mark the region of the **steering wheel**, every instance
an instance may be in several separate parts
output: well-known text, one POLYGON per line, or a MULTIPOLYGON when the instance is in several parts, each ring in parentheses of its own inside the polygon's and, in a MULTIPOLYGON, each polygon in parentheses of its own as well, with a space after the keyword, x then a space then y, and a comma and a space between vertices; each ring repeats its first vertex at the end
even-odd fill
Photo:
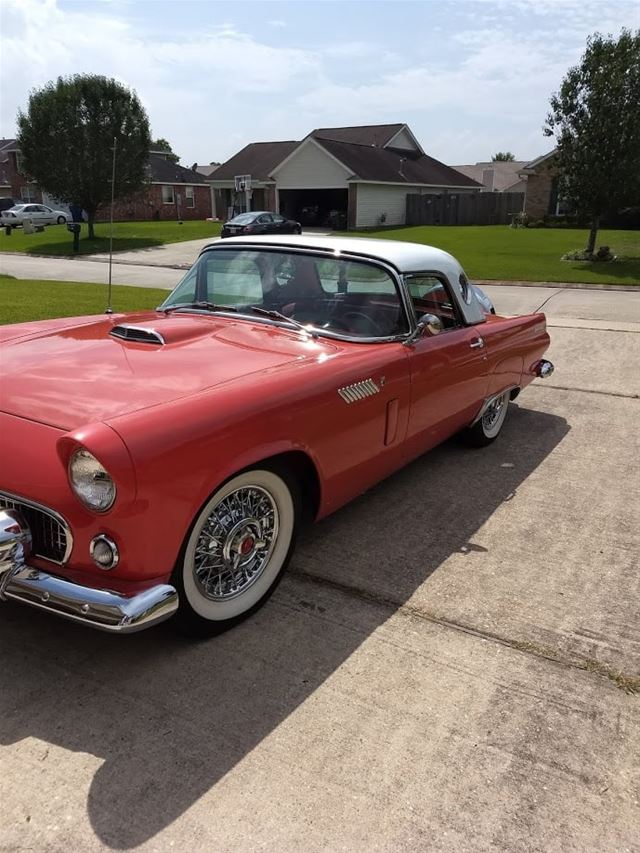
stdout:
POLYGON ((329 329, 332 325, 342 325, 351 333, 357 332, 364 336, 375 337, 385 337, 385 332, 381 325, 375 320, 364 312, 355 310, 351 310, 346 312, 326 325, 329 329))

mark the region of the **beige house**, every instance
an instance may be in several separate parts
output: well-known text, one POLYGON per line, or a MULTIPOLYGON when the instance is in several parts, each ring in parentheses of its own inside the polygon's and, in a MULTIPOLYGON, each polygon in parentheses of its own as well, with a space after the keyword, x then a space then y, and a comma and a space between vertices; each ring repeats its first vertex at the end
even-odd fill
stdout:
POLYGON ((451 167, 481 184, 483 192, 499 192, 504 193, 525 192, 526 178, 521 176, 520 171, 527 166, 527 161, 481 161, 474 164, 456 165, 451 167))
POLYGON ((342 223, 343 227, 356 228, 386 225, 401 225, 405 223, 407 194, 478 192, 482 189, 478 182, 427 155, 407 125, 395 124, 315 129, 301 141, 251 143, 222 165, 209 178, 215 215, 223 219, 246 208, 247 202, 252 210, 274 210, 307 226, 342 223), (251 177, 251 193, 236 191, 235 177, 244 175, 251 177))

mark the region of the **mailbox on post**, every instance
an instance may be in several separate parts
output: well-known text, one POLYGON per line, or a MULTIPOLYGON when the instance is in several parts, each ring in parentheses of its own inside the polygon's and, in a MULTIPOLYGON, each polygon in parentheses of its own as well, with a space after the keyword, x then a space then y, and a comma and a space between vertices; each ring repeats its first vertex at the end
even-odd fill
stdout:
POLYGON ((67 223, 67 230, 72 233, 73 237, 73 251, 78 253, 79 249, 79 240, 81 228, 81 223, 77 222, 67 223))

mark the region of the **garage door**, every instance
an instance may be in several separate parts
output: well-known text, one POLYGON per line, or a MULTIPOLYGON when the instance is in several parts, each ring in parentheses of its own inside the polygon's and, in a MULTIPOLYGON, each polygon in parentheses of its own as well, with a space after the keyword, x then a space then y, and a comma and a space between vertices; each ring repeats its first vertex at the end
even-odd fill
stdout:
POLYGON ((300 222, 303 226, 312 227, 319 227, 346 228, 347 219, 348 195, 348 189, 295 189, 295 190, 279 190, 279 210, 282 215, 300 222))

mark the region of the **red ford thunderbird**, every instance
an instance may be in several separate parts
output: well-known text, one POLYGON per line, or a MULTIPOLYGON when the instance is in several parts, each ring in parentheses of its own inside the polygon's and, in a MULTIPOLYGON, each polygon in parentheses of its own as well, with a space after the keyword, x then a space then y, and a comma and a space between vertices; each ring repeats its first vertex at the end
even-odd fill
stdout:
POLYGON ((183 630, 199 636, 214 633, 248 615, 267 599, 285 568, 301 524, 328 515, 406 463, 459 431, 475 446, 491 443, 500 433, 511 400, 536 377, 546 377, 554 368, 543 356, 550 342, 543 313, 508 319, 488 313, 454 257, 431 247, 391 241, 296 236, 232 238, 207 247, 179 285, 155 311, 64 319, 0 327, 2 388, 0 402, 0 599, 16 601, 107 631, 131 633, 172 616, 183 630))

